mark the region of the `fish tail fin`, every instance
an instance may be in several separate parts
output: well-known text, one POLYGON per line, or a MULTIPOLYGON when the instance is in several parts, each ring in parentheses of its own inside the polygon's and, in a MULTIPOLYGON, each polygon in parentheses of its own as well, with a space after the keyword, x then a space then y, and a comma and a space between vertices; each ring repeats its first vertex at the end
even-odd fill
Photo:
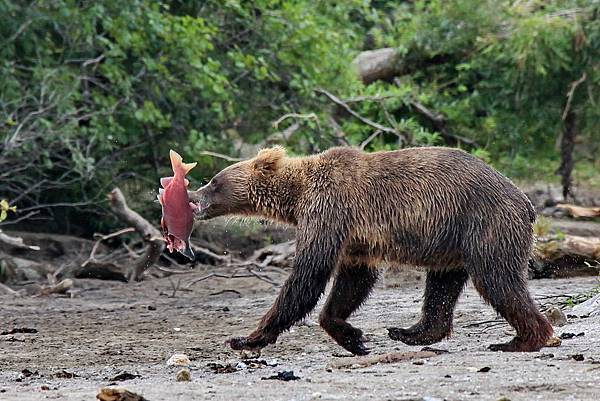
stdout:
POLYGON ((192 163, 183 163, 183 159, 182 158, 178 153, 173 150, 170 150, 170 158, 172 166, 173 172, 177 171, 177 169, 182 168, 185 176, 191 169, 195 167, 197 164, 196 162, 192 163))
POLYGON ((171 149, 169 152, 170 159, 172 166, 173 172, 175 172, 182 164, 182 158, 178 153, 171 149))
POLYGON ((182 165, 186 174, 197 165, 197 162, 192 162, 194 163, 183 163, 182 165))

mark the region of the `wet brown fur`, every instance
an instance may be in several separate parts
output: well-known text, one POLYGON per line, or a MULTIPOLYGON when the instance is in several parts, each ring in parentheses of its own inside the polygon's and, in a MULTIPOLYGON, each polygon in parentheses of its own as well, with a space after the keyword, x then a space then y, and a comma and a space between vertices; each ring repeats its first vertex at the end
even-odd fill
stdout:
POLYGON ((366 354, 361 332, 345 321, 367 298, 377 279, 377 267, 384 262, 395 265, 408 264, 426 267, 428 271, 421 321, 407 329, 389 328, 389 337, 410 344, 431 344, 448 336, 451 332, 453 309, 469 276, 483 298, 516 329, 517 335, 510 343, 493 345, 491 349, 509 351, 537 351, 552 334, 552 327, 537 309, 527 290, 526 272, 533 241, 532 228, 536 213, 524 194, 506 178, 477 158, 459 150, 447 148, 413 148, 389 152, 366 153, 350 148, 334 148, 315 156, 288 158, 283 149, 278 147, 261 151, 254 159, 235 164, 222 171, 206 186, 190 194, 191 199, 199 203, 202 219, 224 214, 260 215, 297 226, 297 247, 294 270, 271 309, 249 337, 231 340, 232 348, 259 348, 276 341, 278 335, 311 311, 324 291, 328 280, 335 274, 333 287, 320 317, 321 326, 343 347, 356 354, 366 354))

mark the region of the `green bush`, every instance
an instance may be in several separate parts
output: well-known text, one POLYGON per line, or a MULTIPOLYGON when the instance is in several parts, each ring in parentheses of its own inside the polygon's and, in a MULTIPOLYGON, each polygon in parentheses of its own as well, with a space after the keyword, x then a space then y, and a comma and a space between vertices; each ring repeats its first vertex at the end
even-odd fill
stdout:
POLYGON ((499 1, 439 0, 407 2, 354 0, 339 2, 298 0, 224 1, 147 0, 82 2, 63 0, 29 2, 6 0, 0 3, 0 197, 10 198, 22 214, 38 210, 55 215, 56 228, 67 231, 77 228, 87 233, 111 222, 105 216, 105 193, 114 185, 122 186, 134 207, 157 217, 159 207, 153 202, 158 177, 170 174, 167 156, 170 147, 201 163, 192 173, 196 185, 227 164, 221 159, 200 155, 207 150, 240 157, 250 145, 272 140, 277 132, 295 128, 285 145, 300 153, 322 150, 339 142, 340 127, 348 144, 360 146, 376 129, 346 114, 314 90, 321 87, 345 100, 359 115, 394 129, 400 136, 382 132, 365 145, 367 150, 390 149, 410 145, 460 145, 514 176, 530 176, 533 169, 546 178, 552 175, 559 159, 555 143, 564 126, 562 117, 573 83, 584 78, 574 90, 568 107, 577 113, 579 135, 588 164, 597 164, 599 110, 597 100, 600 27, 597 2, 579 0, 520 2, 499 1), (365 87, 357 77, 351 62, 360 51, 388 46, 398 50, 404 67, 393 82, 376 82, 365 87), (450 144, 433 124, 415 110, 415 101, 444 116, 449 133, 465 140, 450 144), (273 122, 290 113, 297 114, 274 126, 273 122), (332 116, 340 125, 331 124, 332 116))

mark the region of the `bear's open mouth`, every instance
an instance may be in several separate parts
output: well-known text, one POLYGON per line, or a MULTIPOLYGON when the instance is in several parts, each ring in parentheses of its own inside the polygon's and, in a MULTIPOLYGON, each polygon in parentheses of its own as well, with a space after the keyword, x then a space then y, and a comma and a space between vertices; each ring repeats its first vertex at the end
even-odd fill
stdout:
POLYGON ((190 201, 189 203, 192 210, 195 218, 201 218, 205 216, 209 207, 208 203, 204 201, 200 200, 198 201, 190 201))

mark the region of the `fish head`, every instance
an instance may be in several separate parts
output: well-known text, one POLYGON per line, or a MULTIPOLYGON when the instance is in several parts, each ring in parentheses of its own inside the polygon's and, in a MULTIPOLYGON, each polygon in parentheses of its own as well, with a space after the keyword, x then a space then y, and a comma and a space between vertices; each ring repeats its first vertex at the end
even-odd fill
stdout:
POLYGON ((176 251, 180 252, 180 253, 188 258, 193 261, 195 258, 195 256, 190 243, 189 239, 183 240, 171 234, 166 233, 165 238, 167 245, 167 249, 172 253, 176 251))

